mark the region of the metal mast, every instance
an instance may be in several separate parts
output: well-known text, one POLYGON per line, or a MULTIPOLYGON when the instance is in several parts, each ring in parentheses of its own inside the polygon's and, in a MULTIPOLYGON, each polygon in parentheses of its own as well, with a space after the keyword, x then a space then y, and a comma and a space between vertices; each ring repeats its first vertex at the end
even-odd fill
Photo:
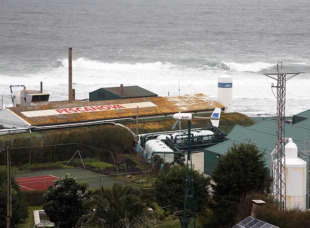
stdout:
POLYGON ((186 168, 186 184, 185 189, 184 204, 183 219, 183 223, 182 228, 187 228, 192 219, 193 219, 193 223, 192 224, 194 228, 196 227, 195 203, 194 192, 193 168, 192 164, 191 153, 191 120, 188 120, 188 152, 186 168))
POLYGON ((266 76, 277 81, 276 87, 272 85, 272 88, 277 88, 277 142, 276 146, 275 155, 276 160, 274 164, 273 189, 273 194, 274 198, 278 203, 280 209, 284 210, 286 207, 286 188, 285 165, 285 113, 286 91, 286 82, 302 72, 294 73, 288 73, 280 72, 279 65, 282 69, 282 62, 277 63, 277 73, 271 73, 263 74, 266 76))

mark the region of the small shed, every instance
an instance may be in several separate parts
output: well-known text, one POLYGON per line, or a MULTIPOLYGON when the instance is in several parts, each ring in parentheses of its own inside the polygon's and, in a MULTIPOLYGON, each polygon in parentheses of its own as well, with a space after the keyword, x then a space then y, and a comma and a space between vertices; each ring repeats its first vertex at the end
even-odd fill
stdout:
POLYGON ((124 86, 121 83, 120 87, 113 87, 101 88, 96 90, 89 93, 89 101, 111 100, 119 99, 132 98, 154 97, 158 97, 158 95, 145 89, 138 86, 124 86))

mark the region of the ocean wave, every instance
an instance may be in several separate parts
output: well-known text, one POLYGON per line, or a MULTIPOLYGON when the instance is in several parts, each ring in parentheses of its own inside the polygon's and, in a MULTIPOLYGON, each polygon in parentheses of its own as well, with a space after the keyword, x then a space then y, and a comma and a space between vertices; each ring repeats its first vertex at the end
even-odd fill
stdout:
POLYGON ((241 72, 255 72, 255 73, 263 71, 271 68, 275 66, 275 64, 268 63, 264 62, 243 63, 229 62, 222 62, 223 66, 224 66, 228 67, 225 69, 228 69, 241 72))
MULTIPOLYGON (((113 62, 114 63, 101 62, 96 60, 92 60, 85 58, 79 58, 75 60, 74 60, 72 64, 74 69, 80 70, 84 69, 85 70, 102 70, 107 71, 105 70, 115 71, 113 70, 122 71, 143 70, 165 69, 179 68, 179 66, 168 62, 164 63, 159 61, 151 63, 135 63, 113 62)), ((57 63, 58 67, 63 68, 68 68, 68 61, 67 59, 63 59, 61 60, 57 60, 57 63)))
MULTIPOLYGON (((85 58, 79 58, 73 61, 73 81, 77 99, 83 99, 88 98, 90 92, 102 87, 114 87, 124 83, 124 86, 137 85, 156 93, 161 96, 174 96, 179 94, 179 85, 180 83, 181 95, 199 93, 203 93, 216 99, 217 95, 217 77, 223 75, 229 75, 233 77, 233 94, 234 110, 249 114, 256 113, 273 114, 275 111, 275 99, 271 91, 270 86, 274 81, 266 77, 262 77, 262 69, 274 66, 272 64, 260 63, 240 64, 242 63, 220 63, 216 64, 206 61, 199 66, 178 65, 167 62, 137 63, 111 62, 113 63, 96 61, 85 58)), ((28 89, 39 89, 41 80, 44 84, 44 92, 51 93, 50 100, 62 100, 67 99, 68 76, 68 59, 56 60, 54 67, 48 67, 36 73, 29 73, 22 76, 0 74, 1 81, 0 94, 9 94, 9 86, 15 82, 19 84, 25 84, 28 89)), ((308 77, 298 77, 294 80, 290 81, 287 85, 287 112, 290 113, 303 109, 309 102, 310 96, 308 92, 308 77)), ((8 95, 4 99, 7 104, 11 102, 8 95)))

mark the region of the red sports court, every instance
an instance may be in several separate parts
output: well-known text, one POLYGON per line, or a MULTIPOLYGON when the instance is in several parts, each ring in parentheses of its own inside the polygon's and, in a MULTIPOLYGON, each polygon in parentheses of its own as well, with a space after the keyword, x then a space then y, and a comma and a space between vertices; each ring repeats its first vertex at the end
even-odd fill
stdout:
POLYGON ((49 186, 53 185, 54 181, 59 179, 58 177, 51 175, 46 175, 42 176, 24 177, 16 178, 15 181, 19 184, 21 191, 42 191, 47 190, 49 186))

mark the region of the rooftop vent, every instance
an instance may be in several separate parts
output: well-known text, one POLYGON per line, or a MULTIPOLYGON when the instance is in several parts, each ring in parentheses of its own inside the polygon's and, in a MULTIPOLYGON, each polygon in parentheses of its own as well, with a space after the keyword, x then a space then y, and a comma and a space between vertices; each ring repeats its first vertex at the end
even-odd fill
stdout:
POLYGON ((37 106, 44 105, 48 104, 49 98, 50 95, 46 93, 41 93, 40 91, 34 90, 24 90, 26 89, 19 91, 15 94, 14 102, 14 106, 17 107, 24 107, 37 106))

